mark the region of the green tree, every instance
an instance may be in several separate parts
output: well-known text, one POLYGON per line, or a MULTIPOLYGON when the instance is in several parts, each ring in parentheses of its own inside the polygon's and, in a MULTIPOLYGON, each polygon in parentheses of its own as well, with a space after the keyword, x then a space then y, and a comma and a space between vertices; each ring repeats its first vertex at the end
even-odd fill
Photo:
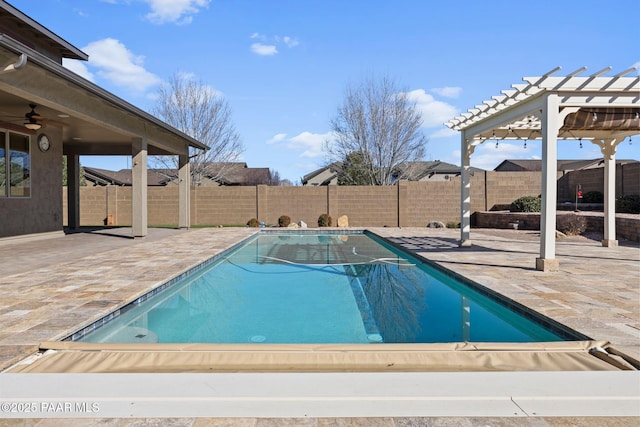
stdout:
POLYGON ((376 185, 375 176, 370 173, 372 169, 370 162, 364 154, 360 152, 353 152, 347 154, 344 160, 338 165, 338 185, 376 185))
MULTIPOLYGON (((68 183, 67 174, 67 156, 63 156, 62 165, 62 182, 63 187, 66 187, 68 183)), ((87 185, 86 180, 84 174, 84 170, 81 164, 80 167, 80 186, 85 186, 87 185)))

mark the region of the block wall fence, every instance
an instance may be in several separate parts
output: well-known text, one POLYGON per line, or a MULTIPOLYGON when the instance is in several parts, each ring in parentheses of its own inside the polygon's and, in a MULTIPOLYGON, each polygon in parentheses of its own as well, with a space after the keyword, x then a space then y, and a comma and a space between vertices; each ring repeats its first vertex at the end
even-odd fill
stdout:
MULTIPOLYGON (((191 187, 191 226, 243 225, 253 217, 270 225, 277 224, 280 215, 288 215, 293 222, 303 221, 310 226, 316 226, 318 217, 327 212, 336 224, 338 216, 348 215, 350 226, 394 227, 398 226, 413 227, 426 226, 430 221, 453 222, 458 223, 460 215, 460 177, 454 177, 450 181, 422 182, 401 181, 397 186, 343 186, 297 187, 247 186, 191 187)), ((509 204, 519 197, 541 194, 541 172, 498 172, 489 171, 477 173, 471 177, 471 212, 487 211, 509 204)), ((82 226, 106 225, 131 226, 131 187, 98 186, 80 188, 80 222, 82 226)), ((148 226, 175 226, 178 222, 178 187, 148 187, 148 226)), ((583 191, 603 191, 602 169, 571 172, 558 179, 558 193, 571 195, 558 200, 572 201, 575 184, 581 183, 583 191), (581 172, 581 176, 570 175, 581 172)), ((640 167, 636 164, 621 171, 618 166, 617 194, 639 194, 640 167)), ((65 187, 63 201, 64 224, 67 225, 66 192, 65 187)))

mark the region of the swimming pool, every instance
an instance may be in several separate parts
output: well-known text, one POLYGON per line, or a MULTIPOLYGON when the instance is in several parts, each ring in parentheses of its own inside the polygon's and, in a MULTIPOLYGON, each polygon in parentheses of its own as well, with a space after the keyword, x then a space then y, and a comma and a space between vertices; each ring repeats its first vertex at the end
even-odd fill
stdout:
POLYGON ((581 339, 549 320, 523 309, 512 302, 488 294, 482 287, 461 281, 367 233, 267 232, 258 235, 160 292, 131 304, 97 328, 93 326, 73 336, 74 340, 90 342, 135 343, 412 343, 489 342, 545 342, 581 339))

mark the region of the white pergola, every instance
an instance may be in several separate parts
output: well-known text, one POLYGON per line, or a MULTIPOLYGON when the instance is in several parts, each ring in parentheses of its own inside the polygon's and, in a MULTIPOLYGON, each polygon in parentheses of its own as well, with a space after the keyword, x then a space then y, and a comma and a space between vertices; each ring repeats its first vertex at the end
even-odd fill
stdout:
POLYGON ((488 140, 542 140, 542 200, 540 257, 536 259, 536 269, 544 271, 558 271, 559 264, 555 257, 556 206, 557 202, 557 140, 579 140, 599 145, 604 159, 604 233, 603 246, 617 246, 615 227, 615 157, 617 146, 626 138, 640 133, 640 76, 629 76, 638 69, 632 68, 612 76, 606 76, 611 70, 611 66, 587 76, 579 76, 586 71, 586 66, 564 76, 554 76, 562 68, 558 67, 541 76, 523 78, 524 83, 512 85, 512 89, 506 90, 446 123, 448 127, 461 132, 461 246, 470 246, 470 158, 476 146, 488 140))

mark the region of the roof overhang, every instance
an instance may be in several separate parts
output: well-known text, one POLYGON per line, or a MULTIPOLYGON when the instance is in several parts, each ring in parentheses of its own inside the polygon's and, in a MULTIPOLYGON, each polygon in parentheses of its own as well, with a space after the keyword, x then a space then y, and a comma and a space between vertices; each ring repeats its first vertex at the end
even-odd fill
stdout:
POLYGON ((3 27, 9 27, 18 28, 21 35, 24 40, 24 44, 28 45, 30 40, 37 40, 42 44, 56 51, 64 58, 86 60, 88 59, 88 55, 50 30, 28 16, 3 0, 0 4, 0 19, 4 23, 3 27))
POLYGON ((557 68, 541 76, 523 78, 524 84, 514 84, 510 90, 506 90, 446 123, 449 128, 463 132, 466 140, 472 141, 522 139, 531 140, 542 139, 541 118, 542 107, 546 96, 550 94, 557 94, 559 101, 560 127, 558 131, 558 139, 581 139, 592 140, 613 138, 621 140, 628 136, 640 133, 640 76, 629 77, 637 68, 631 68, 613 76, 603 76, 611 70, 611 66, 588 76, 578 76, 585 71, 586 66, 566 76, 558 77, 554 76, 561 68, 557 68))
POLYGON ((17 62, 21 54, 26 54, 28 59, 26 65, 14 71, 0 74, 0 123, 21 128, 25 120, 24 116, 29 110, 28 103, 34 103, 45 127, 61 127, 65 154, 90 155, 132 155, 132 140, 140 138, 147 140, 149 155, 165 155, 188 154, 189 148, 206 149, 205 145, 67 69, 54 61, 4 34, 0 34, 0 64, 11 64, 17 62))

